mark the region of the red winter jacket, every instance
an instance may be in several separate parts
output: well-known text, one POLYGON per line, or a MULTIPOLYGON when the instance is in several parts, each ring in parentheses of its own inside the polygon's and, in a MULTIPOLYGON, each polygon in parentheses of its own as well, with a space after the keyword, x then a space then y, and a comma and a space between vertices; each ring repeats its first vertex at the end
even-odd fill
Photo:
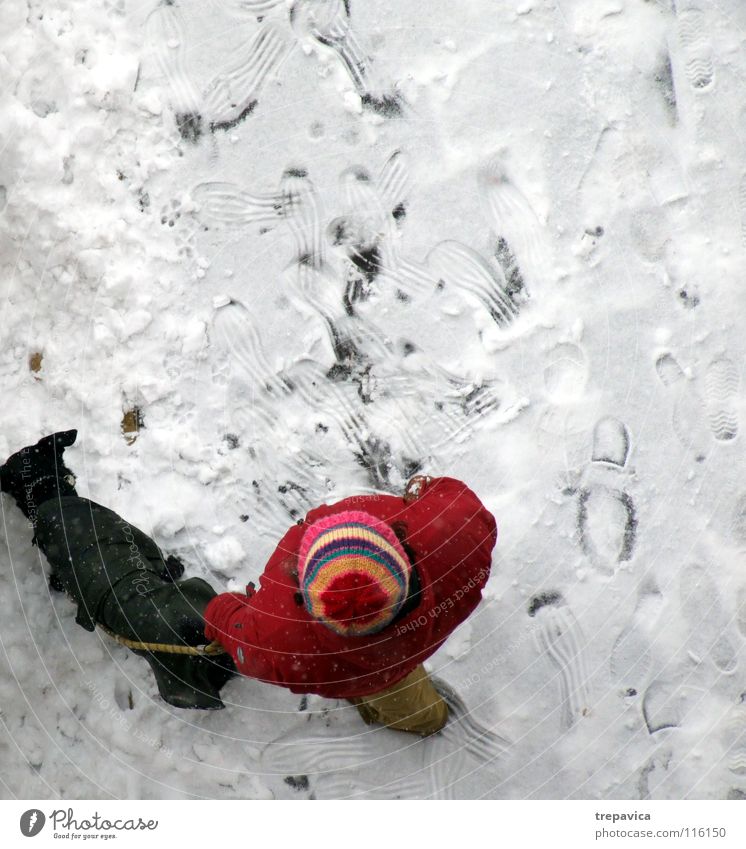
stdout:
POLYGON ((331 698, 349 698, 374 694, 397 683, 437 650, 452 631, 475 610, 490 572, 491 553, 497 539, 496 521, 466 484, 451 478, 435 478, 423 487, 418 498, 407 505, 402 498, 388 495, 357 496, 316 508, 287 532, 267 564, 256 593, 223 593, 212 599, 205 612, 207 640, 218 640, 233 658, 239 673, 287 688, 296 693, 312 693, 331 698), (386 522, 405 522, 407 530, 406 542, 415 554, 415 565, 422 587, 418 607, 371 636, 340 636, 310 616, 300 598, 296 567, 301 538, 308 526, 319 519, 346 510, 363 510, 386 522))

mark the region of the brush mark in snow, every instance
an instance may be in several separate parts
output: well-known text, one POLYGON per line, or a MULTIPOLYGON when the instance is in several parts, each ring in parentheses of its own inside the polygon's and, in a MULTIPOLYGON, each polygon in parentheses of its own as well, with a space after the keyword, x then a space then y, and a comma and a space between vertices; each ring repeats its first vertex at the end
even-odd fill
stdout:
POLYGON ((384 204, 389 210, 393 218, 397 221, 405 217, 404 207, 411 190, 411 177, 409 160, 405 153, 400 150, 396 150, 383 165, 378 177, 377 184, 380 196, 384 204))
POLYGON ((376 381, 371 372, 374 366, 385 374, 395 374, 398 360, 394 346, 374 320, 359 315, 340 295, 338 282, 332 265, 325 263, 322 269, 317 269, 306 263, 299 263, 294 269, 294 280, 298 290, 310 309, 314 310, 319 316, 327 333, 335 361, 326 374, 335 383, 353 382, 357 387, 358 394, 364 405, 372 402, 376 381))
POLYGON ((528 610, 530 616, 535 617, 538 625, 536 632, 541 651, 545 652, 557 669, 560 687, 561 726, 567 730, 590 710, 584 654, 585 639, 579 624, 560 592, 550 591, 536 596, 531 600, 528 610))
POLYGON ((327 238, 332 245, 340 249, 348 264, 347 275, 346 303, 351 314, 355 303, 367 299, 372 283, 382 271, 394 269, 398 263, 395 253, 396 221, 392 211, 405 203, 409 180, 409 169, 405 158, 400 151, 395 151, 383 166, 377 179, 373 180, 367 170, 361 166, 346 168, 340 175, 340 190, 345 207, 344 214, 334 219, 327 227, 327 238))
POLYGON ((402 388, 401 417, 409 431, 416 440, 419 450, 414 456, 438 456, 438 451, 465 444, 479 429, 488 427, 501 407, 500 386, 499 381, 485 380, 474 382, 448 372, 444 369, 434 367, 431 374, 422 375, 416 380, 405 380, 399 384, 402 388), (407 412, 405 399, 417 398, 422 412, 415 416, 407 412))
POLYGON ((243 371, 247 384, 256 389, 262 389, 275 398, 279 398, 291 392, 291 387, 286 380, 274 374, 267 360, 259 335, 248 309, 238 301, 233 300, 217 309, 213 324, 217 334, 216 340, 227 353, 239 371, 243 371))
POLYGON ((443 241, 434 247, 429 253, 426 261, 429 268, 443 289, 451 287, 476 299, 488 312, 491 317, 498 326, 509 325, 518 315, 518 306, 506 295, 507 284, 501 269, 488 263, 482 256, 467 246, 455 241, 443 241))
POLYGON ((314 442, 305 439, 297 450, 289 450, 286 433, 277 434, 278 409, 292 407, 295 398, 300 399, 303 422, 320 413, 317 407, 307 407, 303 395, 296 391, 297 383, 288 374, 279 372, 270 366, 258 331, 248 309, 242 303, 233 300, 217 309, 213 324, 213 339, 216 353, 221 352, 230 365, 231 380, 227 387, 226 408, 239 442, 245 442, 253 461, 250 466, 261 466, 264 474, 250 487, 242 481, 249 474, 244 461, 237 470, 239 480, 233 497, 229 496, 230 511, 249 516, 253 530, 269 537, 284 533, 287 518, 296 520, 327 494, 329 462, 314 451, 314 442), (261 484, 264 479, 272 483, 261 484))
POLYGON ((506 293, 513 302, 519 303, 527 297, 526 285, 518 265, 517 259, 506 239, 502 236, 497 236, 494 254, 495 258, 503 272, 506 280, 506 293))
POLYGON ((429 776, 430 790, 428 798, 441 799, 455 799, 464 793, 463 779, 478 772, 483 783, 490 768, 499 768, 501 758, 508 750, 510 742, 475 719, 456 690, 439 677, 431 676, 433 686, 449 707, 449 721, 443 730, 426 741, 426 771, 429 776))
POLYGON ((711 431, 718 441, 732 441, 737 436, 739 427, 738 404, 739 376, 736 368, 732 361, 726 358, 720 358, 713 361, 708 367, 705 378, 705 400, 707 417, 711 431))
POLYGON ((166 3, 160 3, 147 19, 145 26, 145 57, 153 59, 168 83, 170 99, 179 131, 185 140, 195 142, 200 138, 202 121, 199 97, 186 68, 186 35, 181 13, 176 6, 166 3))
POLYGON ((291 167, 285 170, 281 178, 280 191, 282 206, 282 214, 290 229, 296 244, 296 262, 319 270, 324 263, 322 228, 323 213, 320 198, 305 168, 291 167))
POLYGON ((678 112, 671 57, 669 53, 665 52, 661 57, 658 67, 653 75, 654 82, 661 95, 670 121, 673 126, 678 122, 678 112))
POLYGON ((363 106, 376 114, 386 118, 396 118, 403 114, 403 101, 401 95, 397 93, 391 94, 384 93, 377 95, 367 92, 360 98, 363 106))
POLYGON ((398 261, 395 268, 389 274, 398 287, 398 297, 401 302, 407 303, 419 297, 428 295, 438 287, 438 278, 425 264, 404 258, 398 261))
POLYGON ((402 736, 382 727, 372 727, 361 733, 349 734, 346 725, 357 720, 356 713, 348 717, 348 708, 343 702, 321 729, 316 713, 309 717, 310 722, 270 742, 262 751, 261 766, 265 774, 281 776, 287 784, 287 775, 305 775, 315 797, 323 799, 356 798, 382 799, 405 798, 457 798, 464 779, 496 762, 509 746, 508 741, 476 720, 453 688, 437 677, 432 677, 433 686, 449 705, 450 723, 440 732, 427 740, 405 741, 408 747, 416 746, 422 753, 422 767, 407 774, 392 768, 397 759, 397 750, 388 751, 402 736))
POLYGON ((508 749, 510 745, 508 740, 476 720, 457 691, 444 680, 432 675, 431 680, 435 689, 448 705, 449 711, 449 721, 441 734, 459 745, 459 747, 479 761, 487 762, 493 760, 508 749))
MULTIPOLYGON (((331 51, 337 56, 360 100, 362 107, 385 118, 397 118, 404 112, 402 98, 397 92, 387 93, 379 90, 373 82, 370 61, 358 41, 350 23, 350 3, 346 0, 295 0, 290 7, 288 17, 291 29, 299 40, 331 51)), ((257 92, 265 77, 281 63, 289 51, 289 33, 280 30, 276 24, 263 24, 265 31, 274 31, 273 42, 268 48, 259 43, 248 62, 256 67, 252 79, 243 81, 245 91, 257 92), (278 35, 282 42, 279 47, 278 35)), ((231 0, 242 8, 257 15, 261 24, 265 21, 262 13, 282 4, 282 0, 258 0, 255 4, 248 0, 231 0)), ((243 114, 249 114, 257 100, 245 93, 243 114)), ((236 68, 245 78, 247 71, 242 69, 247 63, 239 63, 236 68)), ((223 121, 225 127, 235 125, 238 118, 223 121)), ((212 122, 213 129, 224 128, 212 122)), ((237 90, 235 83, 230 91, 237 90)), ((223 104, 229 102, 223 97, 223 104)))
MULTIPOLYGON (((285 778, 289 775, 305 775, 314 798, 326 799, 361 798, 372 799, 427 798, 430 790, 428 777, 419 770, 403 776, 395 767, 398 752, 391 747, 391 731, 382 727, 372 727, 361 732, 357 726, 351 734, 347 727, 359 722, 356 709, 340 700, 338 709, 319 727, 326 713, 309 715, 309 721, 300 727, 282 735, 264 747, 261 754, 261 769, 265 775, 285 778)), ((406 742, 410 745, 424 746, 426 741, 406 742)))
POLYGON ((338 0, 295 0, 290 9, 290 23, 301 38, 309 37, 318 43, 334 51, 340 59, 356 90, 361 97, 369 94, 368 79, 370 74, 369 63, 351 27, 349 3, 338 0))
MULTIPOLYGON (((370 484, 376 489, 384 491, 397 491, 398 482, 392 481, 392 473, 398 469, 403 479, 419 471, 423 463, 417 457, 397 456, 388 441, 371 430, 363 410, 355 406, 348 394, 345 383, 336 383, 320 373, 316 378, 297 382, 297 393, 306 401, 309 410, 321 410, 327 418, 335 422, 357 463, 366 471, 370 484)), ((413 446, 409 439, 398 440, 405 445, 413 446)))
POLYGON ((197 213, 200 219, 210 224, 240 229, 255 224, 270 226, 282 220, 283 201, 280 193, 254 194, 243 190, 231 183, 223 182, 205 182, 197 185, 191 192, 191 197, 197 206, 197 213))
POLYGON ((381 261, 381 242, 393 229, 393 220, 388 209, 382 204, 380 195, 368 172, 360 166, 354 166, 343 171, 340 176, 340 187, 347 211, 330 223, 327 230, 329 240, 333 245, 342 248, 347 257, 366 277, 369 283, 379 274, 381 261))
POLYGON ((260 15, 280 5, 285 5, 285 0, 229 0, 230 5, 234 6, 239 9, 247 11, 253 14, 260 15))
POLYGON ((428 792, 425 796, 429 799, 447 800, 459 798, 460 782, 472 772, 466 750, 461 744, 463 740, 460 734, 455 735, 457 739, 454 743, 454 734, 447 737, 441 732, 427 739, 427 748, 423 749, 425 764, 423 771, 428 779, 428 792))
POLYGON ((701 660, 707 655, 715 665, 723 674, 733 673, 738 665, 736 651, 727 633, 729 617, 725 614, 717 585, 708 568, 700 564, 690 563, 683 567, 679 581, 680 599, 682 616, 689 630, 688 650, 701 660))
POLYGON ((257 105, 260 92, 270 75, 276 71, 289 52, 290 42, 288 35, 275 24, 263 24, 249 44, 234 51, 227 61, 226 66, 208 85, 204 96, 205 114, 209 116, 211 132, 230 130, 251 114, 257 105))
MULTIPOLYGON (((479 171, 478 178, 478 188, 492 228, 499 240, 503 240, 517 260, 521 283, 516 291, 515 296, 535 296, 551 277, 551 252, 547 234, 528 198, 509 178, 502 163, 496 157, 479 171)), ((518 277, 512 279, 510 288, 515 290, 518 277)))

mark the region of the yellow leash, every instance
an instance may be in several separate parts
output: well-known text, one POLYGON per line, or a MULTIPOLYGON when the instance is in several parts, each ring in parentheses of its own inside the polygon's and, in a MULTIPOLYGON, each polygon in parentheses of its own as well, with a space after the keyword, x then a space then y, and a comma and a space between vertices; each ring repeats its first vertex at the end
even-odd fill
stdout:
POLYGON ((120 644, 130 649, 178 654, 205 656, 227 653, 220 643, 215 641, 205 645, 191 646, 144 642, 127 639, 111 631, 97 622, 99 628, 120 644))

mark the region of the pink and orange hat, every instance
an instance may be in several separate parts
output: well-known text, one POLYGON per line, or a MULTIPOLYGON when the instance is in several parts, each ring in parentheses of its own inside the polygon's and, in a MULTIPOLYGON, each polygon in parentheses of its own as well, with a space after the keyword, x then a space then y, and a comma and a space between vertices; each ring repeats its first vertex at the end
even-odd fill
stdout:
POLYGON ((302 538, 298 563, 299 582, 305 605, 310 615, 340 635, 351 636, 365 636, 382 630, 397 616, 407 598, 412 566, 395 533, 388 525, 370 514, 360 511, 345 511, 319 520, 309 527, 302 538))

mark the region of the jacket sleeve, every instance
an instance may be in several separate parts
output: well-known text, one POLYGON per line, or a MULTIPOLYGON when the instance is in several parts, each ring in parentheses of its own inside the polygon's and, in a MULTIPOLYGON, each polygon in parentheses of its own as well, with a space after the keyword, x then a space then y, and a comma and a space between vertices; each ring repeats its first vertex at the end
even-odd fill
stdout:
POLYGON ((218 641, 229 652, 241 674, 273 683, 282 683, 286 678, 284 671, 288 664, 285 635, 296 610, 287 602, 293 595, 288 590, 284 565, 297 549, 304 529, 300 526, 293 526, 282 539, 269 561, 260 580, 260 589, 255 593, 250 587, 246 594, 238 592, 222 593, 209 602, 204 614, 206 639, 218 641))
POLYGON ((429 614, 433 617, 434 629, 440 639, 444 638, 476 609, 490 574, 492 553, 497 537, 497 529, 494 517, 472 490, 462 482, 451 478, 434 478, 410 507, 412 519, 409 540, 419 555, 418 564, 422 576, 431 588, 435 606, 429 614))

